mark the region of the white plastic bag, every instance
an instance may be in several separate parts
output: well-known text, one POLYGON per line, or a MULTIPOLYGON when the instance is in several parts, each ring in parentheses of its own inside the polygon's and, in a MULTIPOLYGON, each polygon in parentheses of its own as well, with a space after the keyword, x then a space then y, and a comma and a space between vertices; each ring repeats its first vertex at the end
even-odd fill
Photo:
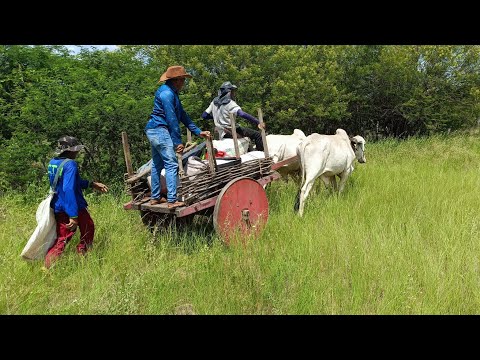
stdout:
POLYGON ((199 157, 195 156, 192 156, 188 158, 186 166, 184 170, 189 179, 192 180, 194 179, 196 175, 208 169, 208 161, 202 161, 199 157))
POLYGON ((41 202, 37 209, 36 214, 37 227, 36 228, 28 241, 21 254, 22 257, 27 260, 35 260, 44 259, 48 250, 53 244, 57 237, 56 226, 56 221, 53 209, 50 206, 54 193, 52 192, 41 202))
POLYGON ((262 151, 252 151, 241 155, 241 159, 242 163, 253 160, 260 159, 264 159, 265 157, 265 153, 262 151))
MULTIPOLYGON (((213 147, 217 149, 218 151, 222 151, 226 153, 225 157, 232 157, 236 156, 235 151, 234 142, 232 138, 224 138, 221 140, 212 140, 213 147)), ((249 142, 248 138, 242 137, 244 138, 238 138, 237 141, 239 148, 239 156, 248 152, 249 142)))

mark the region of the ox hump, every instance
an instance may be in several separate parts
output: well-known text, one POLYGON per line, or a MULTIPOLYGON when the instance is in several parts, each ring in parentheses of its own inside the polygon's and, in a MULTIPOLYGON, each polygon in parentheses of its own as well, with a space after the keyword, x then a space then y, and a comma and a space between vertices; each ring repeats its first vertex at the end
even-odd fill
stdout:
POLYGON ((336 130, 335 134, 339 136, 343 137, 347 139, 349 139, 348 135, 346 131, 340 128, 336 130))
POLYGON ((294 135, 298 138, 302 140, 306 138, 306 136, 302 130, 298 129, 294 129, 293 135, 294 135))

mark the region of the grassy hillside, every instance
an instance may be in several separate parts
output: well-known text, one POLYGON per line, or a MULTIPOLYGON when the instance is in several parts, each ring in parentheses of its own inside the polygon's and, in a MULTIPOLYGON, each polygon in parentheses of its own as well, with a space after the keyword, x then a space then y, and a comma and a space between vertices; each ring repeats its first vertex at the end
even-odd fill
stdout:
POLYGON ((76 256, 74 248, 80 237, 77 233, 66 250, 64 257, 47 273, 41 272, 41 262, 29 263, 20 258, 20 253, 35 227, 35 210, 42 197, 9 194, 0 200, 0 314, 375 314, 480 314, 480 215, 480 140, 478 134, 410 140, 405 142, 389 141, 366 145, 367 164, 357 164, 343 194, 339 197, 328 194, 319 181, 307 200, 304 217, 300 218, 292 212, 297 188, 293 182, 275 181, 267 190, 270 206, 269 222, 261 237, 242 248, 226 248, 217 237, 211 224, 199 220, 188 231, 151 233, 144 227, 137 212, 123 210, 122 205, 129 197, 89 194, 90 211, 96 223, 95 248, 86 259, 76 256))

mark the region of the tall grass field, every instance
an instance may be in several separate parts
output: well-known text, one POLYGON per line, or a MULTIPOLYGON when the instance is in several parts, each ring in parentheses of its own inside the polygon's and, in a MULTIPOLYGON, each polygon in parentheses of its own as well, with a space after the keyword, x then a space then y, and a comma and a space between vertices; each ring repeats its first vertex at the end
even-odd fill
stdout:
POLYGON ((480 314, 480 136, 474 133, 404 141, 388 140, 366 144, 367 164, 357 163, 343 193, 338 196, 327 192, 319 178, 307 200, 304 217, 298 217, 293 210, 298 185, 293 181, 276 180, 267 189, 269 217, 265 231, 257 238, 248 240, 246 246, 225 246, 215 232, 211 220, 197 216, 193 225, 185 229, 150 232, 143 224, 138 211, 124 211, 123 206, 130 198, 126 195, 88 193, 89 210, 96 224, 94 248, 85 259, 74 252, 79 239, 78 230, 61 259, 47 272, 41 270, 42 262, 26 262, 19 255, 36 226, 35 210, 45 194, 41 192, 7 193, 0 200, 0 314, 480 314))

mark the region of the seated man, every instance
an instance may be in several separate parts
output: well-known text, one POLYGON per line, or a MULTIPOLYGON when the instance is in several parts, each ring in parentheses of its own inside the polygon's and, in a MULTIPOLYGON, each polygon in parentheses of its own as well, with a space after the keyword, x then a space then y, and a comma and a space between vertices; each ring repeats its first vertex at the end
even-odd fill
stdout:
MULTIPOLYGON (((233 138, 229 128, 231 128, 230 113, 237 115, 249 121, 253 124, 257 125, 259 129, 265 128, 265 125, 260 124, 259 120, 242 110, 238 104, 234 101, 237 87, 228 81, 222 84, 218 92, 218 96, 214 98, 207 109, 203 112, 202 117, 204 119, 213 119, 216 127, 219 129, 219 139, 228 138, 233 138)), ((255 144, 256 150, 260 151, 264 150, 261 134, 259 131, 248 128, 241 127, 236 125, 237 134, 241 136, 250 138, 255 144)))

